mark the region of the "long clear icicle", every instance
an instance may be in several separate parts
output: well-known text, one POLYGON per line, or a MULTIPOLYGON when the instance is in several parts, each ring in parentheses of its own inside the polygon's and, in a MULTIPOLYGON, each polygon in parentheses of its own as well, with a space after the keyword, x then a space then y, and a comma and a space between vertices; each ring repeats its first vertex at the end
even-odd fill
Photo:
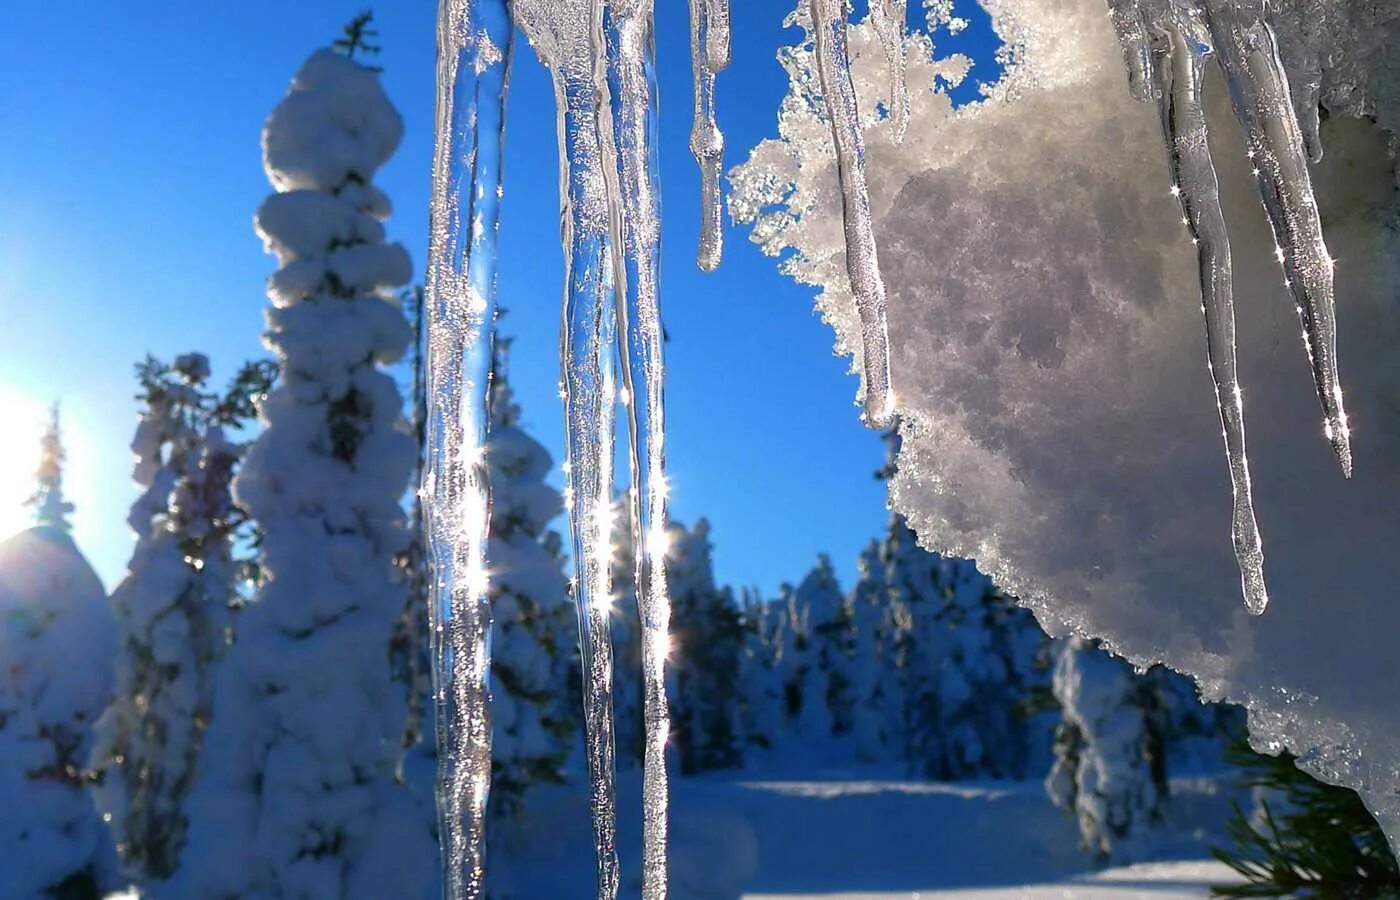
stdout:
POLYGON ((889 112, 895 143, 902 144, 910 113, 910 101, 907 83, 907 51, 905 42, 907 31, 907 0, 870 0, 870 19, 880 40, 886 60, 890 80, 889 91, 889 112))
POLYGON ((865 153, 855 89, 852 81, 847 44, 847 0, 809 0, 809 11, 821 86, 832 134, 841 192, 846 254, 846 267, 861 326, 864 393, 864 418, 871 427, 885 427, 893 418, 894 398, 890 378, 890 357, 886 312, 886 294, 878 260, 865 168, 865 153))
POLYGON ((445 896, 457 900, 482 896, 485 867, 485 809, 490 785, 491 729, 488 687, 490 614, 485 559, 490 501, 484 454, 488 420, 486 402, 494 303, 504 121, 513 28, 505 0, 442 0, 439 9, 435 148, 430 205, 431 228, 427 280, 428 353, 427 364, 428 446, 422 491, 428 558, 431 568, 431 616, 438 767, 437 793, 445 896))
POLYGON ((697 261, 703 271, 713 271, 720 263, 723 249, 721 175, 725 139, 716 122, 715 93, 716 73, 728 66, 731 50, 731 34, 729 0, 690 0, 690 30, 694 87, 694 116, 689 146, 699 166, 701 181, 701 222, 697 261))
POLYGON ((532 0, 515 5, 517 19, 553 78, 558 121, 562 239, 565 259, 565 291, 561 341, 562 391, 566 420, 566 491, 574 564, 574 595, 579 617, 583 680, 586 755, 589 769, 599 898, 616 898, 619 884, 616 830, 610 580, 615 409, 614 350, 617 327, 606 179, 609 161, 599 143, 600 86, 595 72, 594 35, 602 28, 600 0, 532 0))
POLYGON ((1333 262, 1326 248, 1307 163, 1322 156, 1315 120, 1320 74, 1315 56, 1306 46, 1295 48, 1295 58, 1303 68, 1299 99, 1291 92, 1263 0, 1108 0, 1110 14, 1121 45, 1132 94, 1142 100, 1157 100, 1178 196, 1198 251, 1210 364, 1215 383, 1234 490, 1233 535, 1247 609, 1257 614, 1267 605, 1261 544, 1252 508, 1235 353, 1230 254, 1201 98, 1205 59, 1215 55, 1225 76, 1235 116, 1242 128, 1261 198, 1275 237, 1276 254, 1302 324, 1303 338, 1324 419, 1324 433, 1347 479, 1352 473, 1349 432, 1337 370, 1333 262))
POLYGON ((1333 263, 1323 238, 1320 216, 1309 174, 1305 135, 1300 127, 1272 28, 1264 19, 1264 0, 1202 0, 1205 16, 1228 87, 1234 112, 1242 127, 1265 209, 1275 234, 1276 252, 1298 312, 1316 389, 1324 414, 1324 431, 1346 478, 1352 471, 1349 430, 1337 371, 1333 263))
MULTIPOLYGON (((660 239, 660 189, 656 147, 658 128, 654 38, 653 0, 609 0, 604 7, 604 76, 609 98, 600 118, 602 144, 614 163, 606 167, 617 289, 623 300, 617 306, 624 364, 622 370, 628 413, 629 453, 632 476, 629 507, 636 568, 637 602, 642 631, 643 702, 645 729, 643 772, 643 900, 664 900, 667 890, 667 828, 668 784, 666 757, 669 723, 665 675, 671 613, 665 571, 668 531, 663 382, 663 344, 658 295, 660 239)), ((722 18, 712 13, 709 20, 713 37, 722 18)), ((727 32, 727 9, 722 20, 727 32)))
POLYGON ((1268 601, 1264 576, 1262 544, 1253 508, 1250 475, 1247 458, 1241 392, 1238 380, 1230 245, 1219 194, 1219 186, 1208 142, 1206 117, 1202 101, 1204 69, 1209 50, 1198 20, 1188 14, 1150 23, 1156 60, 1157 96, 1163 132, 1173 175, 1173 192, 1182 204, 1183 216, 1197 250, 1209 366, 1214 382, 1233 490, 1232 537, 1247 608, 1255 615, 1263 612, 1268 601))

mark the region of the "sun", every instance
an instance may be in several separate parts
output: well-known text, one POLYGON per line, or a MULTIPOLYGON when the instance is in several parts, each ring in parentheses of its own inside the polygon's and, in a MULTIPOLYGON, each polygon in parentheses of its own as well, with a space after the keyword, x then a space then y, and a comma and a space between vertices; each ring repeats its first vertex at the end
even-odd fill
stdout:
POLYGON ((6 420, 6 437, 0 444, 0 541, 30 526, 33 522, 32 514, 24 503, 35 491, 35 473, 38 461, 40 442, 48 415, 44 404, 10 384, 0 382, 0 408, 6 420))

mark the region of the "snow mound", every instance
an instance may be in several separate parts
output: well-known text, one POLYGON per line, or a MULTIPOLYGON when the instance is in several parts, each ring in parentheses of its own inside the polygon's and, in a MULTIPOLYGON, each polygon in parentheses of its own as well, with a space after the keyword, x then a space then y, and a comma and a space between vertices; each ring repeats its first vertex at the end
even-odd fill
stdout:
MULTIPOLYGON (((1130 98, 1117 44, 1102 0, 1065 0, 1036 4, 985 0, 1013 68, 986 101, 957 110, 933 89, 937 72, 957 74, 957 60, 932 61, 925 38, 911 37, 911 116, 903 147, 894 147, 889 123, 873 114, 865 121, 872 202, 889 307, 893 376, 904 440, 891 498, 930 549, 971 558, 1035 610, 1049 631, 1104 636, 1109 647, 1143 665, 1160 660, 1197 678, 1207 696, 1248 704, 1254 738, 1263 749, 1291 748, 1320 776, 1359 788, 1394 840, 1400 836, 1400 715, 1391 697, 1400 669, 1393 638, 1400 624, 1393 587, 1400 579, 1393 511, 1400 502, 1400 365, 1396 355, 1400 238, 1394 160, 1400 8, 1378 0, 1327 3, 1325 25, 1306 36, 1289 30, 1308 3, 1284 2, 1278 20, 1284 43, 1312 40, 1325 50, 1320 96, 1332 115, 1321 127, 1326 155, 1312 172, 1337 278, 1340 366, 1354 432, 1356 479, 1344 484, 1323 438, 1294 313, 1222 83, 1211 74, 1206 109, 1234 253, 1241 379, 1248 408, 1254 487, 1273 603, 1262 619, 1244 612, 1230 538, 1230 487, 1205 351, 1193 251, 1174 198, 1154 111, 1130 98)), ((733 175, 735 216, 754 221, 753 237, 793 278, 822 288, 817 306, 835 329, 838 352, 859 354, 859 325, 845 277, 835 162, 817 112, 809 45, 782 54, 795 84, 779 115, 780 140, 763 142, 733 175)), ((852 30, 851 49, 862 110, 875 110, 889 82, 873 28, 852 30)))

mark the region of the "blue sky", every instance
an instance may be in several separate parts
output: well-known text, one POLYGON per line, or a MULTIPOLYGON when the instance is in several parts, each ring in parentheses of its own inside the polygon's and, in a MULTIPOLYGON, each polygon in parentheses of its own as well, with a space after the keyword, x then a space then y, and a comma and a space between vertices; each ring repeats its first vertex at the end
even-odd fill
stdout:
MULTIPOLYGON (((244 359, 259 356, 264 277, 274 268, 251 229, 252 213, 268 190, 257 140, 263 120, 308 52, 328 42, 363 4, 320 0, 185 4, 136 0, 71 7, 37 0, 9 2, 0 36, 0 108, 6 111, 6 139, 0 147, 0 309, 6 352, 0 355, 0 399, 12 428, 0 457, 0 504, 25 491, 37 416, 50 400, 61 399, 70 435, 69 493, 78 506, 75 534, 109 587, 123 572, 132 541, 123 520, 132 497, 127 447, 136 416, 132 364, 149 352, 165 358, 196 348, 211 355, 220 381, 244 359)), ((848 583, 858 550, 885 525, 884 491, 872 475, 883 459, 882 443, 860 425, 846 361, 832 356, 830 331, 812 314, 812 291, 781 277, 738 228, 727 228, 725 263, 709 276, 695 268, 699 178, 687 148, 691 98, 686 6, 682 0, 658 0, 657 30, 662 116, 663 239, 662 306, 668 333, 668 427, 674 515, 687 522, 704 515, 714 524, 716 574, 723 582, 774 592, 779 582, 799 579, 821 551, 829 552, 848 583)), ((515 337, 512 377, 529 428, 559 457, 563 420, 555 390, 561 277, 552 96, 547 75, 523 44, 516 60, 508 122, 500 280, 505 332, 515 337)), ((396 203, 388 233, 408 247, 419 272, 425 256, 436 2, 417 0, 378 7, 384 86, 406 120, 406 140, 377 180, 396 203)), ((790 0, 734 0, 734 64, 719 76, 719 120, 727 139, 726 168, 773 131, 786 81, 773 53, 796 35, 781 28, 790 0)), ((987 60, 990 36, 982 15, 950 48, 987 60)))

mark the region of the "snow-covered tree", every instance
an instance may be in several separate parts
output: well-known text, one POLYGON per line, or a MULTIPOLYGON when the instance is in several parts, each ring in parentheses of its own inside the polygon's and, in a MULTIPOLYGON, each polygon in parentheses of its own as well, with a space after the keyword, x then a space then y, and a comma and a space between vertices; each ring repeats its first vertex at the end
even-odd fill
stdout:
POLYGON ((796 587, 784 583, 780 588, 780 602, 786 613, 780 655, 791 730, 802 739, 809 742, 830 737, 836 731, 839 713, 850 714, 847 667, 850 637, 850 614, 829 558, 823 553, 814 567, 796 587))
POLYGON ((491 601, 493 618, 491 680, 493 709, 492 782, 491 802, 502 815, 516 811, 526 790, 534 783, 560 782, 577 732, 577 717, 569 703, 568 680, 576 665, 577 630, 566 577, 560 536, 548 526, 563 508, 562 494, 545 481, 554 463, 543 446, 523 430, 508 379, 509 339, 495 338, 489 397, 489 437, 486 451, 492 495, 492 522, 487 557, 492 576, 491 601))
POLYGON ((776 748, 785 729, 785 697, 781 664, 782 638, 785 617, 779 604, 766 602, 755 592, 745 591, 741 604, 744 635, 743 653, 740 659, 740 685, 742 693, 739 699, 743 708, 743 732, 746 745, 770 752, 776 748))
POLYGON ((248 398, 266 393, 270 371, 264 364, 245 365, 223 399, 205 390, 210 367, 204 354, 192 353, 179 356, 170 367, 150 357, 137 367, 144 407, 132 444, 135 461, 132 478, 143 490, 127 519, 137 538, 128 573, 110 597, 119 639, 114 700, 98 724, 98 739, 91 764, 98 777, 98 803, 113 829, 125 872, 139 883, 166 877, 173 871, 186 826, 184 802, 190 788, 203 730, 209 719, 213 667, 228 642, 236 576, 231 540, 241 518, 231 499, 231 479, 241 449, 226 438, 225 427, 240 425, 251 410, 248 398))
POLYGON ((215 676, 214 707, 190 801, 188 839, 168 896, 183 898, 272 897, 416 898, 435 892, 436 854, 421 803, 394 775, 403 726, 402 702, 392 683, 388 647, 406 600, 406 583, 394 560, 409 542, 402 501, 413 466, 415 444, 405 425, 400 391, 381 367, 401 355, 413 335, 390 291, 410 280, 411 266, 403 246, 384 242, 389 200, 370 180, 400 142, 403 124, 372 71, 330 50, 320 50, 304 63, 263 129, 263 163, 276 192, 260 206, 255 225, 281 266, 268 281, 267 341, 280 362, 280 384, 259 407, 263 426, 235 482, 236 499, 263 528, 263 582, 256 600, 240 616, 237 638, 215 676))
POLYGON ((682 774, 736 767, 742 763, 740 664, 744 641, 741 614, 731 592, 715 587, 709 522, 702 518, 689 530, 676 523, 670 524, 666 570, 672 606, 672 730, 682 774))
POLYGON ((72 532, 69 517, 75 507, 65 499, 63 488, 63 465, 67 456, 63 446, 59 404, 55 403, 51 409, 50 422, 41 440, 41 451, 39 464, 36 475, 37 483, 36 491, 26 503, 34 509, 37 526, 57 529, 66 533, 72 532))
POLYGON ((92 727, 109 700, 114 647, 111 618, 103 586, 70 537, 67 517, 74 508, 62 498, 62 443, 56 414, 44 440, 36 507, 37 525, 0 544, 0 739, 0 881, 0 896, 17 900, 48 898, 99 898, 118 886, 114 845, 85 785, 84 769, 92 746, 92 727))
POLYGON ((1101 858, 1121 851, 1162 819, 1168 795, 1162 733, 1153 716, 1153 685, 1123 660, 1108 654, 1093 642, 1074 637, 1059 648, 1052 684, 1064 716, 1055 743, 1056 759, 1045 784, 1052 801, 1076 815, 1083 844, 1101 858))
POLYGON ((897 731, 903 699, 899 688, 896 620, 887 585, 887 569, 880 555, 879 543, 873 542, 862 552, 859 562, 859 576, 850 598, 854 636, 851 689, 852 699, 852 734, 856 759, 865 762, 883 761, 896 755, 897 731))

